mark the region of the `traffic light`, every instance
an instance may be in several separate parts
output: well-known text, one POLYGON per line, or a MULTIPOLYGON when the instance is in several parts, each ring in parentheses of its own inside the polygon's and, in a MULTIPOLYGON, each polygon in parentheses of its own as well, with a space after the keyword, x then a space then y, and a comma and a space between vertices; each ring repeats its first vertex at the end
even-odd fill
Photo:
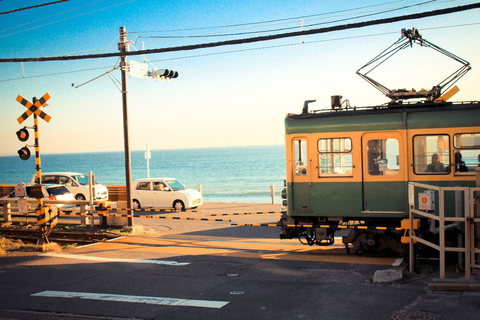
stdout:
MULTIPOLYGON (((17 131, 16 134, 18 139, 23 142, 27 141, 29 138, 29 133, 26 126, 17 131)), ((31 154, 29 148, 28 150, 28 145, 18 150, 17 152, 22 160, 27 160, 29 159, 31 154)))
POLYGON ((168 81, 169 80, 173 78, 177 78, 178 76, 178 72, 172 70, 164 69, 153 69, 152 72, 149 72, 149 75, 156 80, 168 81))
POLYGON ((19 140, 23 142, 27 141, 29 138, 29 134, 28 130, 24 127, 16 132, 16 134, 19 140))
POLYGON ((26 147, 24 147, 22 148, 17 151, 19 155, 19 157, 23 160, 28 160, 30 158, 30 154, 31 154, 29 149, 26 147))

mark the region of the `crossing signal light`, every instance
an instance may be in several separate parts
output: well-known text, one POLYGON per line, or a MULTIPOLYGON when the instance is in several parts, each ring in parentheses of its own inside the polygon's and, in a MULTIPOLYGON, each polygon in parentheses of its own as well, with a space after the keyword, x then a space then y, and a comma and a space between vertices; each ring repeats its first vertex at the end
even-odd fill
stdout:
POLYGON ((19 157, 23 160, 27 160, 29 159, 31 154, 29 148, 25 147, 22 148, 18 150, 19 157))
POLYGON ((29 134, 28 130, 24 127, 16 132, 16 134, 19 140, 23 142, 27 141, 29 138, 29 134))
POLYGON ((155 79, 156 80, 160 80, 167 81, 173 78, 177 78, 178 76, 178 72, 176 71, 165 69, 153 69, 152 72, 150 72, 151 77, 155 79))

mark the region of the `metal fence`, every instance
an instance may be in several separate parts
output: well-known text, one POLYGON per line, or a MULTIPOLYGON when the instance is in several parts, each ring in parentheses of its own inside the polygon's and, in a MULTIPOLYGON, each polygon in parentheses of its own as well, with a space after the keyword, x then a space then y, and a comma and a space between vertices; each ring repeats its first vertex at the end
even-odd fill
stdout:
POLYGON ((459 252, 459 262, 464 260, 465 266, 465 278, 470 279, 473 268, 480 268, 479 262, 480 220, 478 207, 480 192, 480 187, 471 188, 465 187, 441 187, 418 183, 409 182, 409 230, 410 234, 409 249, 409 260, 410 272, 414 272, 414 242, 418 242, 436 250, 439 252, 440 278, 445 278, 446 274, 446 252, 459 252), (414 224, 413 220, 417 217, 429 218, 433 222, 438 223, 437 231, 439 236, 438 243, 431 242, 420 237, 414 233, 414 224), (433 191, 438 202, 438 210, 422 210, 418 209, 420 200, 416 198, 418 189, 433 191), (458 228, 464 236, 459 238, 457 246, 447 245, 445 235, 446 231, 453 228, 458 228), (452 192, 454 193, 454 199, 455 215, 451 214, 452 211, 445 209, 453 203, 447 203, 446 196, 452 192))

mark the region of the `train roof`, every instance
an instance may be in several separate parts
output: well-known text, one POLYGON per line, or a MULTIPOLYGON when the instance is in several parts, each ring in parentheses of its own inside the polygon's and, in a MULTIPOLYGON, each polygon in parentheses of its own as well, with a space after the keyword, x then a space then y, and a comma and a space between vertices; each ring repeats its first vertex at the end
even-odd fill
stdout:
POLYGON ((320 110, 305 112, 298 114, 287 114, 285 121, 286 134, 299 133, 333 132, 348 131, 367 131, 409 129, 422 128, 461 127, 480 126, 480 101, 471 101, 469 102, 423 102, 403 104, 393 104, 367 107, 320 110))

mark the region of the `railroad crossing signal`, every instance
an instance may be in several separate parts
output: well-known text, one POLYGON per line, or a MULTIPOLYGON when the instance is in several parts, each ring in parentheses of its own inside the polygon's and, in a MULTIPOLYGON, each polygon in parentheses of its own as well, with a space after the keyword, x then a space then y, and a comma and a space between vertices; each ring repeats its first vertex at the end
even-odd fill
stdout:
POLYGON ((22 147, 22 148, 17 151, 17 152, 22 160, 28 160, 30 157, 31 153, 28 147, 22 147))
MULTIPOLYGON (((33 104, 24 98, 22 96, 18 95, 16 100, 27 108, 27 109, 17 120, 19 124, 23 123, 30 115, 34 114, 35 116, 33 129, 35 130, 35 145, 37 153, 37 158, 39 158, 38 143, 38 123, 36 116, 37 116, 43 119, 47 122, 51 121, 51 116, 40 110, 40 107, 47 107, 46 102, 50 99, 50 95, 47 92, 43 97, 37 100, 35 97, 33 100, 33 104)), ((27 141, 29 138, 29 133, 26 126, 16 132, 18 139, 23 142, 27 141)), ((18 150, 19 157, 23 160, 28 160, 31 154, 27 144, 26 146, 18 150)), ((39 162, 39 159, 36 161, 39 162)))
POLYGON ((18 96, 16 100, 27 108, 27 112, 26 110, 17 120, 20 124, 25 120, 33 113, 43 119, 48 123, 50 121, 51 117, 47 114, 39 109, 42 106, 46 107, 45 103, 51 98, 47 92, 43 97, 35 101, 34 102, 33 104, 19 95, 18 96))
MULTIPOLYGON (((46 195, 45 188, 41 183, 41 165, 39 139, 39 131, 38 116, 48 123, 52 119, 49 115, 39 109, 42 107, 47 107, 46 102, 50 99, 50 95, 47 93, 40 99, 33 98, 33 104, 19 95, 16 100, 27 108, 27 109, 17 120, 19 124, 23 123, 30 115, 34 114, 34 127, 25 127, 17 131, 16 134, 19 140, 23 142, 27 141, 29 137, 29 133, 27 129, 34 129, 35 135, 35 142, 34 146, 36 155, 36 184, 28 187, 28 193, 33 197, 37 198, 38 206, 36 210, 37 224, 39 227, 39 237, 38 242, 39 244, 48 243, 48 236, 57 223, 58 212, 56 207, 46 206, 43 203, 43 199, 46 195)), ((28 160, 30 156, 29 144, 17 151, 22 160, 28 160)))
POLYGON ((23 142, 27 141, 29 138, 29 133, 26 127, 24 127, 16 132, 18 139, 23 142))

